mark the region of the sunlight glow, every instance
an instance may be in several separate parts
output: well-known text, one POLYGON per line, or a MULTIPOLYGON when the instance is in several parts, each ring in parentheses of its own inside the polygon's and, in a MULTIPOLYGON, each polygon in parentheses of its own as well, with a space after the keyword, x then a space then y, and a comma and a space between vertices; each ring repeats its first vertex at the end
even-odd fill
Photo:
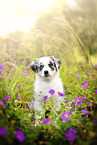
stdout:
POLYGON ((34 23, 37 18, 38 18, 39 14, 43 12, 47 12, 51 11, 54 6, 58 1, 59 0, 0 0, 0 36, 3 36, 11 32, 14 32, 16 29, 25 31, 29 31, 30 28, 34 26, 34 23))
MULTIPOLYGON (((39 17, 40 14, 44 12, 47 13, 51 11, 55 6, 59 4, 62 0, 0 0, 0 36, 5 36, 7 34, 11 32, 13 32, 18 29, 19 30, 25 31, 29 31, 32 26, 33 28, 35 20, 39 17)), ((65 0, 69 6, 74 5, 74 0, 65 0)))
POLYGON ((9 32, 13 32, 18 29, 18 30, 29 31, 30 27, 33 27, 34 23, 34 22, 37 18, 37 16, 29 15, 20 16, 17 14, 0 14, 0 21, 1 19, 0 26, 0 36, 3 36, 9 33, 9 32))
POLYGON ((67 0, 66 2, 68 6, 70 6, 72 8, 76 6, 76 4, 75 0, 67 0))

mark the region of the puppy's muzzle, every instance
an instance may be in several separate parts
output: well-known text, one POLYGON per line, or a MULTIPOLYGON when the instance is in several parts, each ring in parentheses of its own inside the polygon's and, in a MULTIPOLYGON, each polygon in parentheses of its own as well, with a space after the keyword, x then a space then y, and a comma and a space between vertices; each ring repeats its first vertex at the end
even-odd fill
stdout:
POLYGON ((47 77, 49 76, 49 73, 47 69, 45 72, 44 70, 44 76, 47 77))

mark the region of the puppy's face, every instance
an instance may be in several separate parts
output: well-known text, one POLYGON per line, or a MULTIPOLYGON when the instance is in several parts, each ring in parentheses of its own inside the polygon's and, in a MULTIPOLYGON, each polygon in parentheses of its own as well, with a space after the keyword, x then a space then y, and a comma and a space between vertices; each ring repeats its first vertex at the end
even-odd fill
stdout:
POLYGON ((58 72, 58 71, 61 66, 61 61, 60 60, 55 58, 52 56, 50 57, 42 57, 35 60, 37 61, 33 61, 31 65, 30 66, 32 70, 36 73, 38 73, 38 75, 44 78, 49 78, 53 76, 54 76, 55 73, 58 72))

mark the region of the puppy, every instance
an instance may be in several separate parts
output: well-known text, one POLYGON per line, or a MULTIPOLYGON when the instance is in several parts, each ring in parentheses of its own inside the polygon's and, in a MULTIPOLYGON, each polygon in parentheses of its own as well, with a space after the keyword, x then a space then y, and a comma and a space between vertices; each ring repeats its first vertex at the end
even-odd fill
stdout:
POLYGON ((60 78, 59 74, 59 70, 61 66, 61 62, 60 60, 55 58, 52 56, 50 57, 42 57, 35 60, 37 61, 33 61, 31 65, 30 66, 32 70, 36 73, 36 80, 34 84, 34 102, 33 100, 30 104, 30 110, 34 109, 34 111, 36 110, 41 111, 41 116, 36 115, 36 112, 35 115, 35 123, 37 124, 39 120, 43 114, 43 106, 46 101, 43 101, 43 99, 45 96, 49 99, 47 100, 51 100, 53 101, 57 111, 60 109, 61 101, 62 103, 64 99, 65 98, 60 96, 59 97, 58 92, 64 93, 64 90, 62 80, 60 78), (52 89, 55 91, 54 95, 52 95, 48 92, 52 89))

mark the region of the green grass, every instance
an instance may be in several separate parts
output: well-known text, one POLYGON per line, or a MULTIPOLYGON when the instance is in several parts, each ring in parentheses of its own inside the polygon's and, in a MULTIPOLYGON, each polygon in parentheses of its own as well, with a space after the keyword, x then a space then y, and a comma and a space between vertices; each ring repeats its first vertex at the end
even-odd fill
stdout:
MULTIPOLYGON (((84 69, 78 69, 71 71, 63 71, 63 66, 61 69, 61 77, 63 81, 64 85, 64 90, 66 90, 64 99, 67 100, 68 98, 68 103, 66 104, 64 100, 64 102, 61 106, 61 110, 57 112, 57 116, 54 112, 48 114, 48 117, 52 118, 52 119, 49 123, 45 124, 40 123, 39 126, 35 127, 34 125, 34 121, 32 116, 33 114, 34 116, 33 111, 29 111, 29 105, 31 100, 32 102, 33 98, 33 83, 35 79, 35 76, 24 62, 19 66, 18 66, 14 69, 13 70, 14 67, 9 64, 5 64, 4 67, 3 74, 3 78, 1 79, 1 83, 0 92, 1 96, 0 99, 6 104, 6 108, 0 105, 0 126, 7 128, 7 132, 6 136, 0 138, 2 145, 7 143, 8 144, 14 144, 19 143, 16 138, 15 136, 15 132, 16 130, 20 130, 25 134, 26 138, 23 144, 51 144, 49 145, 56 144, 70 144, 65 136, 65 133, 67 129, 72 128, 76 130, 77 131, 76 135, 76 139, 73 142, 73 144, 79 144, 77 145, 83 144, 88 145, 93 142, 93 140, 96 136, 95 128, 95 124, 90 121, 94 118, 97 119, 97 115, 96 113, 97 109, 95 104, 89 107, 87 107, 87 103, 90 102, 93 104, 94 102, 97 103, 97 95, 95 92, 97 88, 97 72, 86 64, 82 64, 83 68, 84 69), (61 116, 64 111, 67 111, 71 113, 70 120, 65 122, 62 121, 61 116), (86 97, 86 100, 83 100, 81 105, 80 103, 79 108, 76 108, 75 98, 78 96, 79 98, 86 97), (91 111, 89 115, 83 115, 81 112, 83 109, 91 111), (84 82, 88 82, 88 86, 84 89, 82 86, 84 82), (7 94, 8 95, 10 96, 9 100, 5 101, 3 100, 7 94), (24 74, 26 69, 28 69, 28 75, 24 77, 23 74, 24 74), (22 86, 22 89, 18 89, 17 85, 22 86), (8 67, 10 68, 8 74, 7 73, 6 69, 8 69, 8 67), (17 100, 18 93, 20 96, 19 100, 17 100), (78 73, 80 77, 76 80, 77 76, 78 73), (75 107, 71 107, 71 102, 74 106, 75 107), (12 73, 13 77, 9 78, 12 73), (85 72, 89 72, 88 76, 85 72), (71 76, 66 76, 69 74, 71 76)), ((46 105, 49 105, 44 107, 45 108, 49 106, 50 108, 51 103, 50 103, 46 105)), ((44 115, 41 119, 42 122, 45 118, 44 115)))

